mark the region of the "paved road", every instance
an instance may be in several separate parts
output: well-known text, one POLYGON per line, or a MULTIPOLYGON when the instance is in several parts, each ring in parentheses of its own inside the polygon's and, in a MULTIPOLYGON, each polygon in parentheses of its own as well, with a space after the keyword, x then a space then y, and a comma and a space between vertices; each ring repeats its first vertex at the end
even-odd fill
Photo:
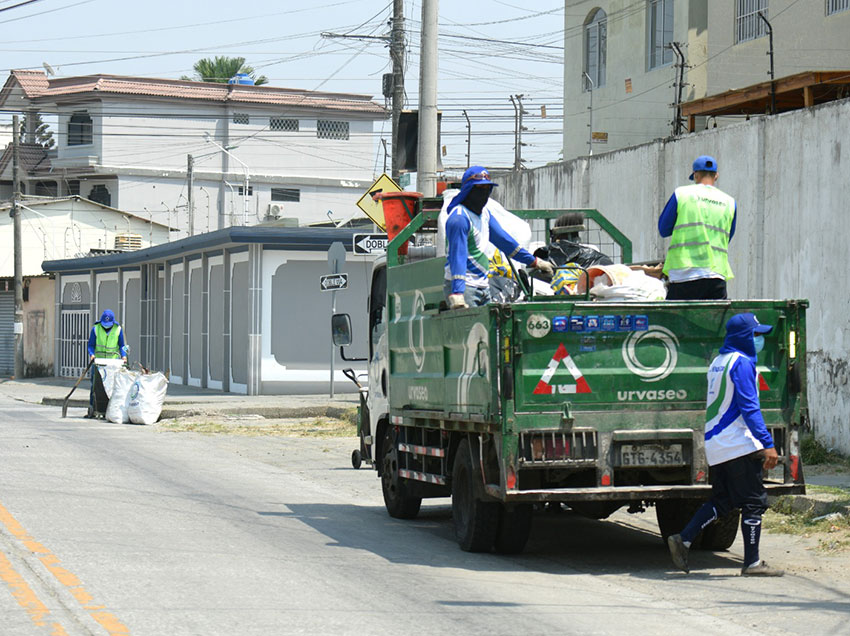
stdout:
MULTIPOLYGON (((0 397, 0 635, 82 634, 182 635, 368 634, 666 634, 847 633, 850 598, 849 578, 818 580, 817 573, 762 581, 738 578, 738 554, 697 555, 698 571, 688 577, 672 572, 650 515, 618 514, 606 523, 584 520, 569 513, 539 515, 527 553, 516 557, 466 554, 455 547, 447 502, 428 503, 416 522, 395 521, 385 514, 375 473, 348 467, 349 440, 230 437, 161 432, 155 428, 58 418, 60 409, 27 405, 0 397)), ((793 549, 793 540, 768 536, 773 555, 793 549)))

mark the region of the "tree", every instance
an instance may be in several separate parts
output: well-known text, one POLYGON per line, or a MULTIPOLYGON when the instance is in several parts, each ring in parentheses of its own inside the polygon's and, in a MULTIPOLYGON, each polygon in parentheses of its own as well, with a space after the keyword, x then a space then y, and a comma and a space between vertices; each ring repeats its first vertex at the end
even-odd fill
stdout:
POLYGON ((48 124, 44 122, 40 113, 29 112, 24 114, 20 126, 20 134, 22 140, 27 141, 26 134, 28 127, 28 119, 32 116, 32 129, 34 132, 34 142, 39 145, 45 148, 52 148, 55 144, 55 140, 48 124))
POLYGON ((203 58, 197 61, 193 66, 195 77, 183 76, 183 80, 225 83, 237 73, 244 73, 250 76, 254 81, 255 85, 267 84, 268 80, 265 76, 257 75, 253 67, 247 65, 244 57, 235 57, 217 56, 213 58, 203 58))

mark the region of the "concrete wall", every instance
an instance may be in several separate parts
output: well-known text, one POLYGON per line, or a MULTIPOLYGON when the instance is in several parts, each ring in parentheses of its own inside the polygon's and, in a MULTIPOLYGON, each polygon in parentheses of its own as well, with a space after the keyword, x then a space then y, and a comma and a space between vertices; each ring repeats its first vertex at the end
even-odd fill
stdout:
MULTIPOLYGON (((648 9, 630 0, 565 0, 564 127, 564 159, 588 155, 589 94, 584 90, 581 77, 584 66, 584 24, 598 7, 608 15, 607 69, 605 85, 593 91, 593 131, 608 133, 608 144, 593 144, 593 153, 603 153, 672 135, 675 65, 648 69, 648 9), (627 92, 626 79, 631 80, 631 92, 627 92)), ((673 39, 682 45, 687 64, 683 102, 769 80, 768 36, 735 44, 735 0, 675 0, 673 39)), ((827 16, 824 1, 770 0, 767 14, 774 28, 775 52, 775 74, 777 78, 809 70, 850 70, 850 10, 827 16)), ((721 117, 720 126, 736 120, 721 117)), ((698 128, 704 127, 704 118, 697 121, 698 128)))
POLYGON ((28 299, 23 303, 24 319, 24 377, 41 377, 53 375, 55 314, 54 308, 55 296, 55 285, 53 277, 25 278, 25 285, 28 289, 28 299))
POLYGON ((598 208, 634 242, 634 261, 664 258, 666 242, 657 233, 657 217, 675 187, 687 183, 693 158, 704 153, 715 156, 719 164, 719 187, 737 198, 739 211, 736 233, 730 245, 730 263, 736 275, 728 287, 732 298, 808 298, 809 401, 811 418, 817 434, 826 444, 850 453, 850 369, 850 314, 848 310, 846 265, 850 258, 850 236, 847 229, 847 203, 850 199, 850 99, 698 133, 669 142, 660 141, 524 172, 503 179, 502 201, 508 208, 583 207, 598 208))
MULTIPOLYGON (((141 219, 126 216, 83 201, 67 200, 53 204, 35 205, 30 202, 24 202, 30 209, 22 208, 22 223, 21 228, 23 271, 25 275, 36 275, 42 272, 41 263, 46 260, 70 258, 94 248, 114 249, 116 234, 129 232, 140 235, 143 247, 166 242, 168 233, 165 227, 153 226, 141 219)), ((13 223, 5 211, 0 216, 0 245, 12 245, 13 223)), ((0 249, 0 276, 12 276, 14 267, 13 251, 0 249)))

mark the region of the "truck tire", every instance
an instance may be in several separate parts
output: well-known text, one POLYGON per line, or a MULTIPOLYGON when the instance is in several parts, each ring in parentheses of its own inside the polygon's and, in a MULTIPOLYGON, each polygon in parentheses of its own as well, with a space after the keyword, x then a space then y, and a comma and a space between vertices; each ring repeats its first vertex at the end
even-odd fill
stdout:
MULTIPOLYGON (((681 533, 693 515, 705 501, 699 500, 658 500, 655 505, 658 524, 661 537, 665 544, 669 535, 681 533)), ((691 549, 698 549, 702 546, 703 533, 700 533, 692 543, 691 549)))
POLYGON ((731 547, 735 540, 738 532, 740 517, 740 510, 733 510, 715 521, 703 530, 701 549, 712 551, 724 551, 731 547))
POLYGON ((502 554, 520 554, 524 549, 530 534, 532 524, 533 508, 532 504, 520 504, 510 507, 500 504, 498 529, 495 541, 495 551, 502 554))
POLYGON ((452 473, 452 515, 454 523, 456 539, 462 550, 470 552, 487 552, 493 548, 498 529, 500 503, 482 501, 476 493, 476 474, 468 439, 463 439, 457 448, 452 473))
POLYGON ((402 519, 412 519, 417 516, 421 506, 421 497, 408 496, 407 491, 407 485, 404 479, 398 475, 398 450, 393 427, 386 426, 382 449, 383 455, 381 477, 383 496, 386 509, 391 517, 402 519))

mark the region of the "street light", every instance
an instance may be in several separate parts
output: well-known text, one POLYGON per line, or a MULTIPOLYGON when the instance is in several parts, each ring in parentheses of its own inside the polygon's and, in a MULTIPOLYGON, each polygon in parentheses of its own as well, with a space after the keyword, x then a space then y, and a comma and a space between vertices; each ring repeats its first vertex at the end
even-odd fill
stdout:
POLYGON ((227 155, 242 165, 244 172, 244 202, 243 225, 247 225, 247 221, 249 206, 248 194, 249 190, 249 167, 244 162, 229 151, 229 149, 221 145, 210 136, 209 132, 205 132, 204 137, 207 142, 212 144, 218 148, 227 155))

